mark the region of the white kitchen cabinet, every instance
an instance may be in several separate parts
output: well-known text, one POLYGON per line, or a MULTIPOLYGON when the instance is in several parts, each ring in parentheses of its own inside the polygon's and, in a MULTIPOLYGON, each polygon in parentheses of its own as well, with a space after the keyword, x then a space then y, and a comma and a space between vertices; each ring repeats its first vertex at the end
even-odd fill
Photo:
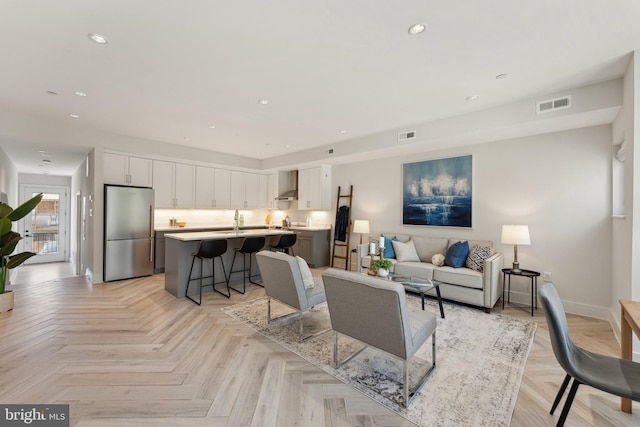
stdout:
POLYGON ((331 167, 327 165, 323 165, 319 167, 298 170, 298 210, 331 210, 331 167))
POLYGON ((195 166, 185 164, 154 160, 153 163, 153 178, 155 194, 155 208, 193 208, 195 196, 195 166))
POLYGON ((196 168, 196 175, 195 208, 230 208, 230 170, 198 166, 196 168))
POLYGON ((152 160, 138 157, 111 153, 104 153, 104 184, 111 184, 147 187, 152 187, 152 160))
POLYGON ((269 209, 268 192, 268 175, 259 174, 259 192, 258 196, 259 198, 258 209, 269 209))
POLYGON ((259 174, 239 171, 231 171, 231 209, 254 209, 258 208, 260 199, 260 181, 259 174))
POLYGON ((230 170, 216 168, 214 172, 214 207, 227 209, 230 208, 230 170))

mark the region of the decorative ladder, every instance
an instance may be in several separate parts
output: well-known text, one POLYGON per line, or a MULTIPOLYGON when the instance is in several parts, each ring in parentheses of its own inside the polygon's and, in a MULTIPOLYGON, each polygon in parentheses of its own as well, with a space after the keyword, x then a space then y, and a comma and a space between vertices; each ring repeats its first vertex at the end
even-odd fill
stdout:
POLYGON ((341 204, 348 207, 347 225, 346 234, 346 240, 343 242, 335 239, 335 226, 334 229, 334 234, 332 254, 331 267, 334 267, 335 258, 344 260, 344 269, 349 270, 349 258, 350 252, 349 247, 351 227, 351 217, 353 193, 353 185, 351 185, 349 194, 342 194, 340 185, 338 188, 338 192, 336 206, 336 220, 335 224, 337 225, 338 221, 338 216, 341 204), (340 252, 344 247, 344 255, 336 253, 337 248, 341 248, 340 252))

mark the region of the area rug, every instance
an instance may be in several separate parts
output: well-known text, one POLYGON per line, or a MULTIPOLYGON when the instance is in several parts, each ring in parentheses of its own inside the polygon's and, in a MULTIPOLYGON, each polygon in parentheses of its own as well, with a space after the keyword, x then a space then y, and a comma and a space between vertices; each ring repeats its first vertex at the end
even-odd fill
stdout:
MULTIPOLYGON (((536 330, 537 323, 497 314, 487 314, 480 310, 444 302, 445 320, 438 316, 436 368, 407 410, 402 405, 402 365, 401 360, 370 347, 352 360, 336 370, 333 366, 333 332, 326 333, 302 343, 298 343, 298 324, 297 315, 266 323, 267 299, 263 298, 223 308, 223 312, 245 324, 371 398, 420 426, 508 426, 511 420, 525 365, 536 330)), ((322 304, 304 314, 304 332, 309 335, 331 327, 327 304, 322 304)), ((430 338, 410 361, 410 380, 412 389, 431 364, 431 342, 430 338)), ((421 311, 420 298, 407 296, 407 305, 413 316, 439 315, 436 300, 428 299, 425 313, 421 311)), ((339 354, 342 360, 363 345, 341 334, 339 354)), ((289 307, 273 300, 272 305, 272 317, 280 316, 294 311, 289 307)))

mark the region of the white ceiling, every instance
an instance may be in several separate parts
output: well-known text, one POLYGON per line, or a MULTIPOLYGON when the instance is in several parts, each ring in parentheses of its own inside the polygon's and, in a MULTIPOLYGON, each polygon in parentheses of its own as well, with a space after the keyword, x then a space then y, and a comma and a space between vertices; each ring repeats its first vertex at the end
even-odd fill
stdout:
MULTIPOLYGON (((405 0, 401 1, 339 0, 308 2, 297 0, 244 1, 70 0, 1 0, 0 5, 0 109, 39 118, 69 122, 70 126, 208 149, 258 159, 266 159, 418 123, 434 121, 621 76, 629 53, 640 46, 640 3, 636 0, 480 0, 405 0), (415 37, 408 34, 410 24, 425 22, 428 31, 415 37), (110 43, 99 46, 87 37, 90 32, 106 36, 110 43), (259 105, 258 99, 269 99, 269 105, 259 105), (86 92, 88 97, 76 96, 75 91, 86 92), (475 94, 479 100, 466 101, 475 94), (507 78, 495 79, 504 72, 507 78)), ((37 147, 47 147, 47 141, 0 141, 22 171, 27 171, 28 156, 38 159, 37 147)), ((76 160, 84 155, 59 147, 53 162, 62 163, 66 153, 76 160)))

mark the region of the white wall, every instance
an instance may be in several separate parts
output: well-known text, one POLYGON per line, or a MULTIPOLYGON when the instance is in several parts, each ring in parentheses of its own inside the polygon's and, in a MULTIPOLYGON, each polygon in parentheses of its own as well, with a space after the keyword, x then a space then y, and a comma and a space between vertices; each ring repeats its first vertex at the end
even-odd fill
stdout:
POLYGON ((8 198, 9 206, 16 207, 18 203, 18 173, 14 164, 1 147, 0 148, 0 192, 6 193, 8 198))
MULTIPOLYGON (((481 144, 450 150, 426 151, 419 155, 408 155, 333 167, 333 187, 354 185, 353 219, 369 219, 373 236, 386 232, 408 233, 427 236, 493 240, 496 250, 505 253, 505 266, 509 266, 513 258, 513 246, 500 244, 502 224, 529 224, 532 245, 519 247, 519 260, 523 268, 550 272, 568 311, 608 319, 610 305, 611 251, 611 221, 610 214, 611 192, 611 125, 593 127, 481 144), (402 226, 402 184, 401 163, 473 154, 473 229, 402 226)), ((524 282, 512 284, 512 289, 525 301, 529 293, 524 282)), ((352 247, 357 243, 359 236, 352 235, 352 247)))

